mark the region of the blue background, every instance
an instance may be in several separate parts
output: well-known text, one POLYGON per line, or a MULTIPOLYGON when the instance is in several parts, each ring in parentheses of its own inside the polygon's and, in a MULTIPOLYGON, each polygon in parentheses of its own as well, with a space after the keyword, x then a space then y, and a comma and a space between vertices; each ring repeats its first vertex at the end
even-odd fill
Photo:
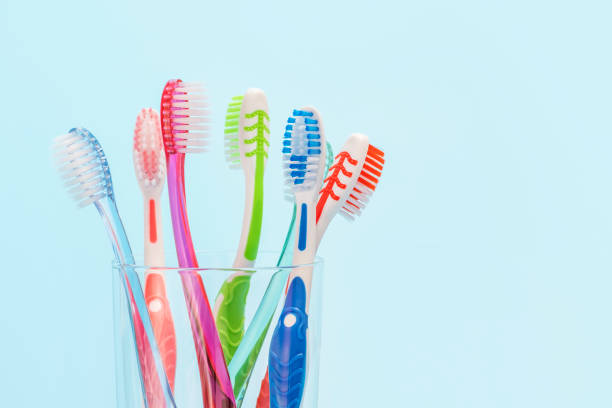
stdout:
POLYGON ((352 131, 364 132, 386 152, 387 163, 379 188, 363 216, 355 224, 335 220, 319 252, 326 260, 320 407, 412 406, 417 407, 599 407, 612 406, 612 332, 610 328, 612 247, 611 141, 612 77, 610 9, 608 1, 573 1, 285 2, 128 2, 112 0, 97 4, 82 1, 0 2, 2 157, 2 277, 0 302, 1 406, 104 407, 114 406, 110 261, 111 251, 97 215, 91 207, 78 212, 61 187, 50 158, 50 139, 74 126, 87 126, 101 140, 112 166, 119 206, 135 248, 141 247, 141 201, 131 162, 132 127, 140 107, 157 107, 162 86, 169 77, 206 81, 210 92, 214 121, 212 152, 188 160, 190 218, 197 249, 234 249, 242 215, 241 174, 227 170, 222 153, 222 123, 226 101, 253 85, 265 89, 270 103, 273 139, 267 172, 263 248, 280 249, 291 207, 282 200, 278 137, 291 107, 312 104, 322 112, 328 136, 337 150, 352 131))

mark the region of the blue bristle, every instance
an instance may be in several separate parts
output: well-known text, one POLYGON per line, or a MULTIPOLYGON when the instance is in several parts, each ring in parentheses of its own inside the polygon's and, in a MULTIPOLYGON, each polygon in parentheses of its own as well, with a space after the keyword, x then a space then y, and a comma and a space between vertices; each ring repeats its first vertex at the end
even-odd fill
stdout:
POLYGON ((319 121, 315 118, 314 113, 306 110, 295 109, 292 114, 293 116, 288 119, 286 125, 283 142, 283 153, 285 153, 284 159, 289 170, 286 174, 289 178, 291 184, 299 190, 304 188, 308 188, 311 183, 313 173, 318 165, 316 160, 311 163, 311 160, 321 155, 322 137, 320 133, 319 121))
POLYGON ((292 155, 289 160, 291 161, 306 162, 307 160, 307 156, 297 155, 292 155))

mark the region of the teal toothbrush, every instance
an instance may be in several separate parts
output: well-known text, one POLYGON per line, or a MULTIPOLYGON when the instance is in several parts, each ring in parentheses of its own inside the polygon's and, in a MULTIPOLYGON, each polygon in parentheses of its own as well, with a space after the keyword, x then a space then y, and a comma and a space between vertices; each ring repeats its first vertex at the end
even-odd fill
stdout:
MULTIPOLYGON (((287 281, 288 270, 280 270, 273 275, 260 304, 240 344, 228 366, 228 370, 234 387, 234 394, 238 405, 240 405, 250 376, 262 346, 280 298, 287 281)), ((276 266, 290 266, 292 261, 295 235, 296 217, 296 206, 293 195, 287 192, 286 198, 293 202, 293 213, 283 247, 276 266)), ((333 162, 334 157, 331 144, 326 142, 327 150, 325 175, 333 162)))

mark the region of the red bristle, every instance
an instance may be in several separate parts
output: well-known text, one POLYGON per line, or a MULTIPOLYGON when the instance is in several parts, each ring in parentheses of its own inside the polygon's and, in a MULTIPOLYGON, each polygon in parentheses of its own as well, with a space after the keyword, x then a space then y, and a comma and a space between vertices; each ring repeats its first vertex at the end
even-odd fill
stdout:
POLYGON ((372 157, 380 162, 384 164, 384 160, 383 155, 384 157, 384 152, 381 150, 372 145, 369 145, 367 155, 372 157))
POLYGON ((380 170, 384 169, 383 168, 383 165, 369 157, 366 157, 365 163, 367 163, 371 165, 380 170))
POLYGON ((358 183, 360 183, 364 185, 372 190, 375 190, 376 188, 376 186, 363 178, 364 177, 359 177, 358 179, 358 183))
MULTIPOLYGON (((365 170, 370 173, 374 174, 375 176, 379 177, 382 175, 381 171, 375 169, 370 166, 366 163, 363 167, 363 170, 365 170)), ((382 165, 381 168, 382 170, 382 165)))
POLYGON ((378 182, 378 178, 375 177, 369 173, 365 171, 362 171, 362 173, 360 175, 375 184, 378 182))

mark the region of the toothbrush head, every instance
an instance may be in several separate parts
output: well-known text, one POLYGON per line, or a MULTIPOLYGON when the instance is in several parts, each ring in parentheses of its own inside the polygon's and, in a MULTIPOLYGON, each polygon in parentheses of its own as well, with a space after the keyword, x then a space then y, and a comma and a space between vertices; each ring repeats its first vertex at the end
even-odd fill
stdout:
POLYGON ((318 111, 310 106, 299 110, 295 109, 288 119, 284 134, 282 150, 286 181, 295 196, 303 194, 313 194, 313 201, 322 183, 325 170, 326 148, 326 143, 323 126, 318 111))
POLYGON ((136 176, 140 187, 143 193, 150 194, 160 194, 165 180, 165 163, 163 141, 161 133, 160 118, 156 110, 149 108, 144 108, 140 112, 136 120, 133 142, 133 158, 136 176))
POLYGON ((66 134, 58 137, 54 140, 53 147, 57 168, 65 182, 64 184, 70 194, 81 208, 107 197, 114 201, 114 195, 111 176, 106 157, 97 139, 86 128, 73 128, 66 134))
POLYGON ((323 231, 333 216, 338 212, 352 220, 359 215, 368 202, 369 197, 375 190, 384 165, 384 152, 369 144, 369 138, 362 134, 352 134, 344 145, 342 150, 336 157, 333 164, 329 169, 329 173, 324 181, 324 185, 319 194, 317 205, 316 217, 317 223, 321 225, 323 231))
POLYGON ((190 152, 196 153, 205 151, 207 146, 209 114, 206 94, 203 85, 199 83, 186 83, 179 79, 167 81, 162 94, 160 114, 161 118, 161 128, 166 155, 173 154, 182 154, 190 152))
POLYGON ((385 162, 384 157, 384 152, 372 145, 368 145, 365 161, 361 170, 357 177, 357 181, 349 195, 346 202, 342 208, 341 213, 346 218, 352 221, 359 216, 369 201, 369 199, 375 190, 382 173, 383 167, 385 162))
POLYGON ((269 139, 269 119, 267 99, 265 94, 261 89, 249 88, 243 96, 233 97, 227 108, 224 134, 225 140, 225 156, 230 168, 242 168, 247 172, 253 171, 259 157, 264 166, 268 156, 269 139))

